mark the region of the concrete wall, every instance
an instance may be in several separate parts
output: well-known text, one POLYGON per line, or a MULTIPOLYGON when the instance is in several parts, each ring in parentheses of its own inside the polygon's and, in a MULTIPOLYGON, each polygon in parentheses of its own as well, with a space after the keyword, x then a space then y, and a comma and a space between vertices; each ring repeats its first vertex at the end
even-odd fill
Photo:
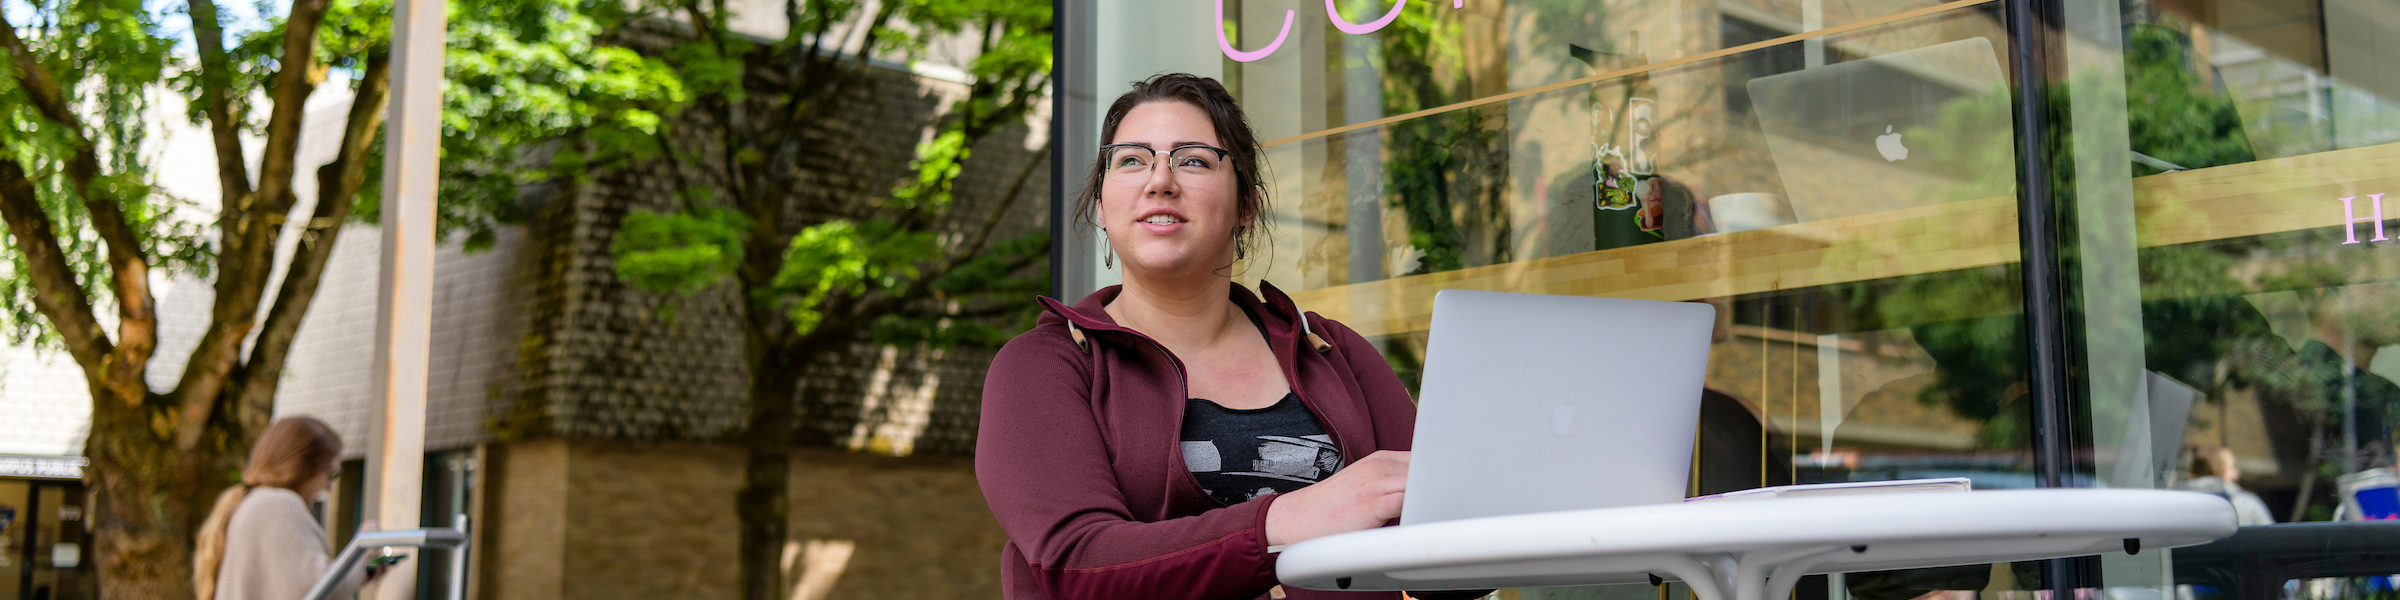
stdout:
MULTIPOLYGON (((478 553, 481 598, 519 600, 643 598, 665 600, 733 597, 736 592, 736 518, 732 499, 741 479, 741 449, 724 445, 555 439, 493 445, 487 456, 483 550, 478 553)), ((802 450, 794 456, 791 545, 786 557, 787 583, 797 588, 781 596, 808 599, 864 597, 892 600, 998 597, 998 553, 1005 540, 976 487, 970 459, 951 457, 892 457, 824 450, 802 450)))
POLYGON ((484 512, 473 521, 481 524, 472 552, 477 564, 477 588, 482 598, 529 600, 554 600, 560 597, 566 534, 568 492, 568 444, 561 440, 493 446, 487 454, 482 475, 484 512))

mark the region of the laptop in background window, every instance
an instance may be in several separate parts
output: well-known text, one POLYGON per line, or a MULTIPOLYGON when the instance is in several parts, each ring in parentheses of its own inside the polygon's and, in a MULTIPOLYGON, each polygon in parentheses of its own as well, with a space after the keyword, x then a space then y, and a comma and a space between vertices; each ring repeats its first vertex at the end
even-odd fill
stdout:
POLYGON ((2015 194, 2012 123, 2007 82, 1991 41, 1982 37, 1968 39, 1752 79, 1746 84, 1795 217, 1802 222, 1835 219, 1955 201, 2015 194))

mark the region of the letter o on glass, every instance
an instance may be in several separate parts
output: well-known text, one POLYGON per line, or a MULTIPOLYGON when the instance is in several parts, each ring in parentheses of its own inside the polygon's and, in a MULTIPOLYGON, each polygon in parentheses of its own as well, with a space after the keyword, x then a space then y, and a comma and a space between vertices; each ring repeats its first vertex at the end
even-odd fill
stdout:
POLYGON ((1392 7, 1381 17, 1364 25, 1350 23, 1339 13, 1334 0, 1325 0, 1325 9, 1330 20, 1337 29, 1347 34, 1361 35, 1375 32, 1388 25, 1399 16, 1407 0, 1394 0, 1392 7))
MULTIPOLYGON (((1242 51, 1233 47, 1225 32, 1224 25, 1223 0, 1215 0, 1215 20, 1210 24, 1214 30, 1222 52, 1228 57, 1238 62, 1251 62, 1263 59, 1275 52, 1286 39, 1292 27, 1297 11, 1287 10, 1281 30, 1272 42, 1262 49, 1251 51, 1242 51)), ((1328 7, 1331 8, 1331 0, 1328 0, 1328 7)), ((1387 15, 1385 23, 1391 19, 1387 15)))

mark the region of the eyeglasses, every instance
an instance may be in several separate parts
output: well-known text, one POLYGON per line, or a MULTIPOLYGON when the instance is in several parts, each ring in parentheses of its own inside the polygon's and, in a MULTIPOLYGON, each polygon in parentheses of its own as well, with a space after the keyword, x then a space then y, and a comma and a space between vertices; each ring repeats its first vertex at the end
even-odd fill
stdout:
POLYGON ((1100 150, 1110 180, 1116 182, 1132 182, 1146 180, 1154 170, 1154 161, 1163 155, 1182 183, 1203 184, 1214 182, 1222 172, 1232 169, 1226 161, 1229 151, 1219 148, 1196 144, 1178 146, 1166 151, 1155 150, 1141 143, 1103 145, 1100 150))

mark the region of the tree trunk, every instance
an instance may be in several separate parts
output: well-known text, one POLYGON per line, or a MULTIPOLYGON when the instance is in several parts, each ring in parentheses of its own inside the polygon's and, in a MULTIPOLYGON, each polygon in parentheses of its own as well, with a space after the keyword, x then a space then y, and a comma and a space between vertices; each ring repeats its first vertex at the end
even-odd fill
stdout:
MULTIPOLYGON (((757 360, 752 364, 749 427, 745 436, 746 456, 743 485, 737 494, 737 512, 740 524, 739 568, 742 600, 781 600, 786 590, 782 560, 788 537, 790 461, 798 383, 809 353, 802 344, 784 340, 754 340, 757 360)), ((764 337, 754 326, 749 335, 754 338, 764 337)))
POLYGON ((109 397, 94 386, 94 417, 86 453, 91 463, 86 479, 99 501, 89 513, 96 540, 93 558, 100 575, 101 599, 167 599, 192 597, 192 555, 197 527, 206 517, 218 492, 238 481, 239 456, 227 450, 236 440, 210 439, 189 451, 176 450, 167 399, 155 396, 131 400, 109 397))

